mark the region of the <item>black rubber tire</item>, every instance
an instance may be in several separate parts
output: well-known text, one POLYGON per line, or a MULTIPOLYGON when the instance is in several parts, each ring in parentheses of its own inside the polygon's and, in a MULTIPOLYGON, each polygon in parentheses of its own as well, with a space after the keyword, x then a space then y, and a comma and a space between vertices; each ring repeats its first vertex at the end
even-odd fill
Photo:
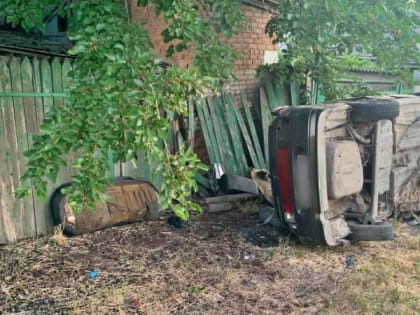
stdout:
POLYGON ((70 236, 75 236, 81 234, 75 227, 69 224, 66 224, 65 215, 65 204, 66 196, 60 192, 62 188, 69 187, 72 183, 65 183, 56 189, 53 193, 50 200, 50 210, 52 215, 54 226, 62 224, 63 233, 70 236))
POLYGON ((352 108, 350 115, 352 121, 357 122, 375 121, 385 119, 392 119, 398 116, 400 111, 399 104, 397 101, 386 99, 360 98, 361 99, 350 100, 346 101, 352 108))
POLYGON ((388 223, 372 224, 362 224, 352 221, 346 221, 351 231, 351 233, 348 238, 355 241, 378 241, 393 240, 394 238, 393 229, 392 225, 388 223))

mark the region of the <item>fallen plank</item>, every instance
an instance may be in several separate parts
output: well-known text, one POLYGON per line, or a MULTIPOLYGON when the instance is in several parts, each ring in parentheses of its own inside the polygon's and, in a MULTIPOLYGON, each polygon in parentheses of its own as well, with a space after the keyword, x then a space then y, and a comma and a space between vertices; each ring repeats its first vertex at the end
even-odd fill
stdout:
POLYGON ((234 194, 219 196, 215 197, 211 197, 205 198, 205 202, 206 204, 219 203, 229 202, 250 199, 257 197, 256 195, 247 193, 244 193, 240 194, 234 194))
POLYGON ((258 192, 258 187, 255 181, 252 179, 240 176, 238 176, 230 174, 224 174, 221 180, 220 184, 222 191, 227 192, 225 193, 237 192, 252 193, 250 194, 258 195, 259 191, 258 192))
POLYGON ((207 211, 210 212, 219 212, 228 211, 234 208, 235 206, 235 205, 229 202, 224 202, 222 203, 214 203, 207 205, 207 211))

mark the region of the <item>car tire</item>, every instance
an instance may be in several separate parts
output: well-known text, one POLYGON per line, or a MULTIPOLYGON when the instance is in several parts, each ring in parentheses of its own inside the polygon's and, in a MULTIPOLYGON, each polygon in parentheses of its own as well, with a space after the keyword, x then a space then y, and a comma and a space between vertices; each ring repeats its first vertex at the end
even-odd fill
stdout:
POLYGON ((60 225, 62 226, 63 233, 70 236, 75 236, 81 234, 75 227, 67 223, 65 217, 65 208, 66 196, 60 192, 62 188, 70 187, 71 183, 66 183, 57 188, 54 192, 50 200, 50 209, 52 214, 53 222, 55 226, 60 225))
POLYGON ((348 221, 347 223, 350 229, 351 233, 348 238, 354 241, 378 241, 393 240, 394 236, 393 233, 393 229, 392 225, 388 223, 370 224, 361 224, 357 222, 352 221, 348 221))
POLYGON ((392 119, 398 116, 400 111, 399 104, 398 102, 393 100, 387 99, 380 99, 362 98, 360 99, 347 101, 347 104, 351 106, 352 108, 350 115, 352 121, 357 122, 373 121, 385 119, 392 119))

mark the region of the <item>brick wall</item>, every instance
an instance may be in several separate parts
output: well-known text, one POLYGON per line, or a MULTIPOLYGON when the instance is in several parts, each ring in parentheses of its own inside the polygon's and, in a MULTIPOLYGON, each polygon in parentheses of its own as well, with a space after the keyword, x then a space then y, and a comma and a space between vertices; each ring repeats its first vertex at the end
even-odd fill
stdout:
MULTIPOLYGON (((264 62, 264 53, 268 50, 274 50, 277 48, 272 43, 270 37, 264 33, 265 26, 270 17, 270 13, 262 9, 248 5, 244 5, 243 10, 251 29, 244 31, 228 41, 234 48, 236 52, 242 55, 242 59, 236 61, 234 72, 237 79, 234 83, 226 87, 224 91, 231 92, 245 91, 249 95, 256 95, 258 83, 255 77, 255 71, 256 67, 264 62)), ((135 4, 136 1, 132 1, 131 12, 133 21, 136 22, 144 21, 147 29, 160 57, 164 58, 165 52, 168 45, 164 43, 160 35, 165 28, 165 23, 155 15, 152 7, 142 8, 138 8, 135 4)), ((194 50, 188 50, 174 56, 169 61, 183 67, 187 67, 192 61, 194 57, 194 50)))

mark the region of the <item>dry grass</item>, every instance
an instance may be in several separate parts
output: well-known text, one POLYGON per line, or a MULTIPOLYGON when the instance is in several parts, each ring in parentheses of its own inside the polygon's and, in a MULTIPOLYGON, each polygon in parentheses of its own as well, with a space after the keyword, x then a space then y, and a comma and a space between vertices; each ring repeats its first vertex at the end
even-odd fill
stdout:
POLYGON ((159 221, 112 228, 75 238, 64 238, 58 231, 51 237, 39 238, 0 248, 0 274, 5 276, 0 285, 0 314, 14 314, 25 311, 31 314, 236 314, 413 314, 419 309, 420 257, 420 235, 411 233, 408 228, 398 224, 396 241, 384 243, 359 243, 347 248, 313 248, 297 244, 295 240, 287 236, 279 236, 279 247, 262 249, 244 241, 244 228, 256 226, 257 216, 248 204, 240 209, 222 214, 207 214, 194 218, 190 228, 185 230, 175 230, 164 221, 159 221), (355 267, 346 268, 345 259, 350 255, 355 257, 355 267), (95 279, 88 279, 88 273, 95 269, 99 274, 95 279))

